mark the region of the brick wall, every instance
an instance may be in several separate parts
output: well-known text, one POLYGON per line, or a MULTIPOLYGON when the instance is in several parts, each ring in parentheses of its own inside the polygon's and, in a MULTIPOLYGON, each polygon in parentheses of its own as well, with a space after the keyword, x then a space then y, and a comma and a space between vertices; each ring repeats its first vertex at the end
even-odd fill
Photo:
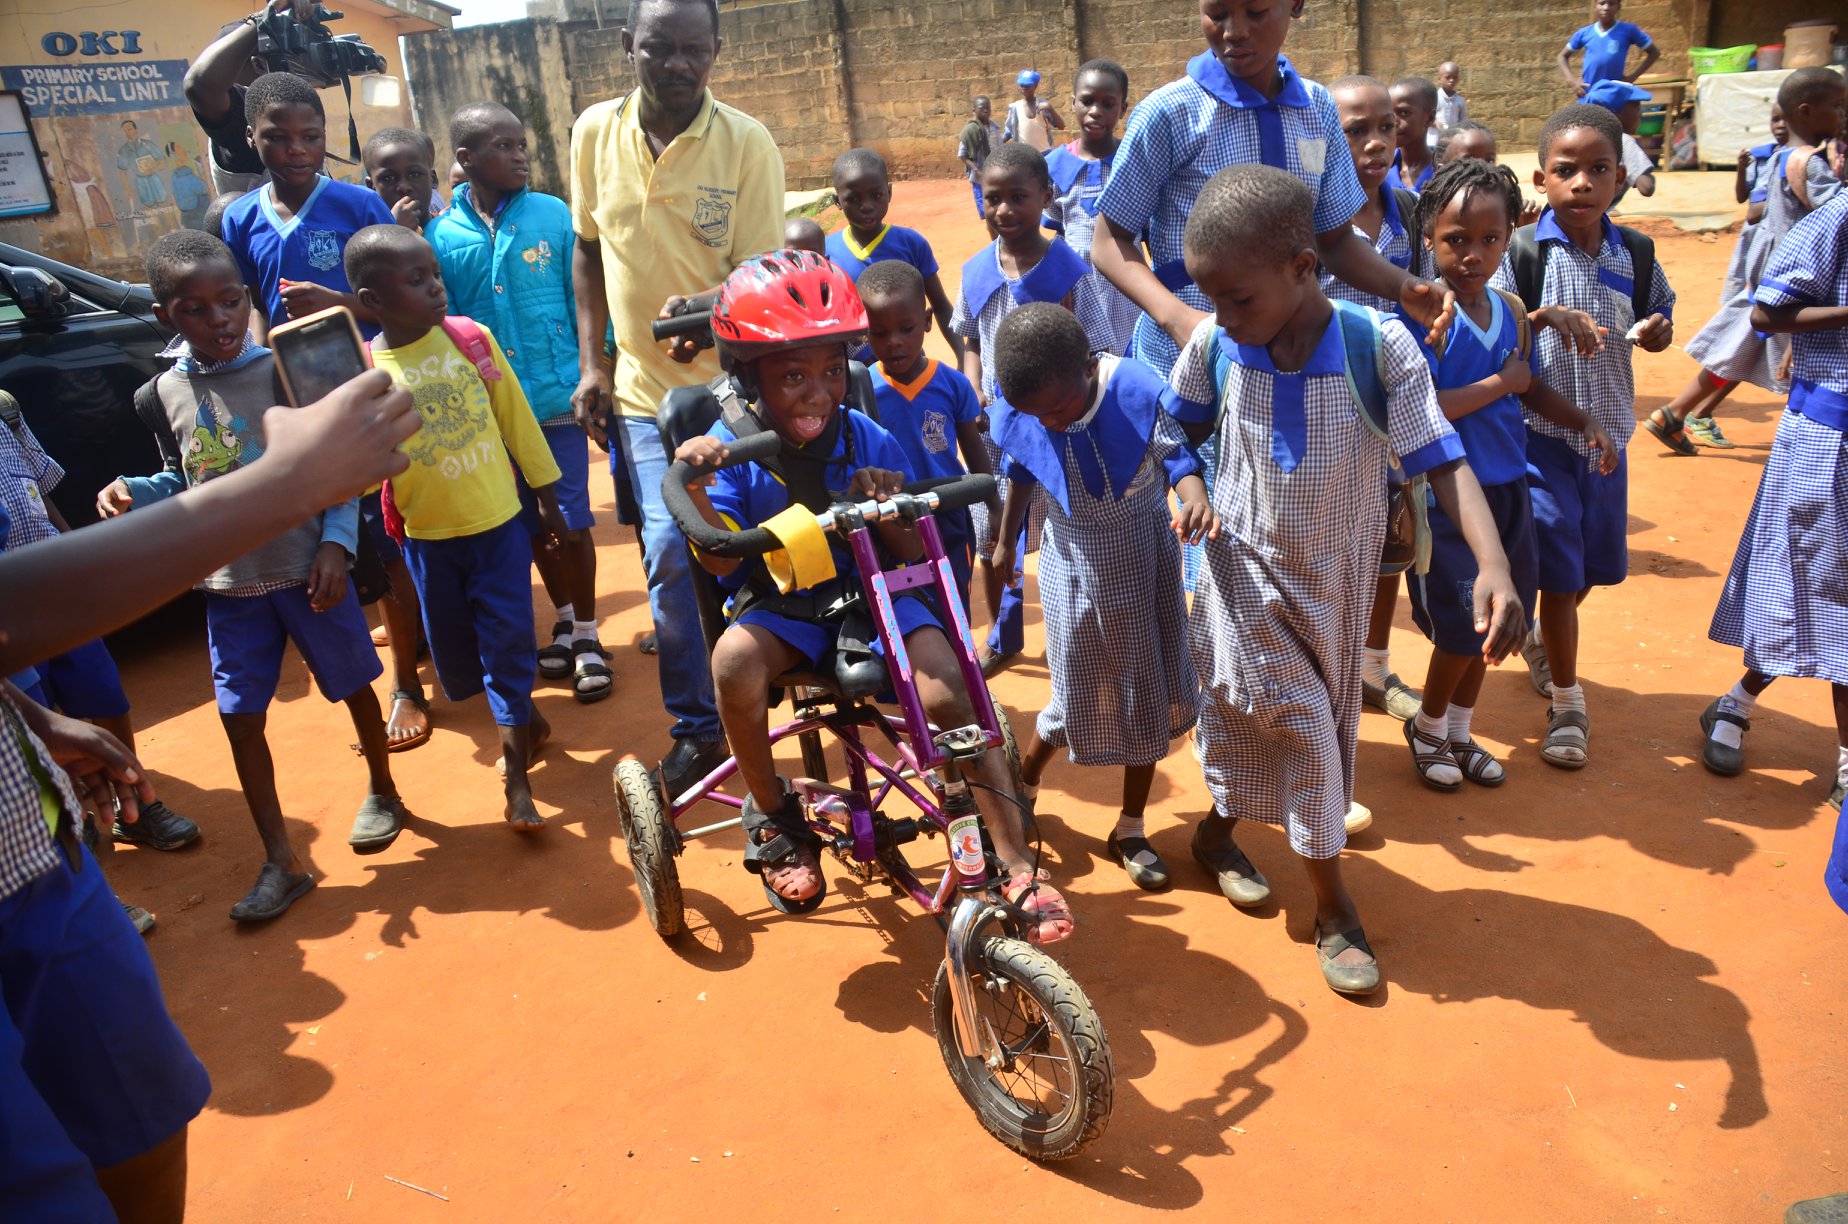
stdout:
MULTIPOLYGON (((1086 58, 1116 58, 1131 75, 1132 101, 1182 74, 1185 62, 1203 48, 1196 8, 1185 0, 857 0, 722 0, 721 29, 726 45, 712 78, 716 96, 761 120, 779 141, 792 189, 826 185, 833 156, 856 143, 880 149, 900 177, 955 174, 954 144, 974 93, 990 94, 1000 119, 1019 69, 1031 65, 1043 74, 1042 94, 1064 111, 1076 69, 1086 58)), ((1460 61, 1472 113, 1515 148, 1531 143, 1548 114, 1574 96, 1553 63, 1569 33, 1591 19, 1587 0, 1507 0, 1496 8, 1475 0, 1309 0, 1285 50, 1306 76, 1325 81, 1359 70, 1386 80, 1412 73, 1430 76, 1447 57, 1460 61)), ((570 117, 633 86, 616 23, 525 21, 406 39, 413 83, 425 128, 437 136, 452 105, 483 95, 504 101, 534 125, 536 175, 563 184, 570 117)), ((1688 45, 1705 43, 1708 24, 1718 22, 1713 0, 1629 0, 1624 15, 1650 31, 1664 51, 1659 71, 1685 73, 1688 45)), ((1772 7, 1801 0, 1765 0, 1772 7)))

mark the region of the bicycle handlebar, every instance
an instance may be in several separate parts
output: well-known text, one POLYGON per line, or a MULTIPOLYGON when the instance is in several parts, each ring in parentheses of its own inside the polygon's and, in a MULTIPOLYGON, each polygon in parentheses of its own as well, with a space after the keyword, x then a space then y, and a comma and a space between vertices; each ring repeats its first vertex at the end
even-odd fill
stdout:
POLYGON ((652 337, 656 342, 683 337, 711 339, 710 325, 711 311, 707 309, 691 311, 664 319, 655 319, 650 325, 652 337))
MULTIPOLYGON (((727 442, 727 459, 715 469, 697 468, 678 459, 671 463, 663 480, 663 501, 679 527, 696 548, 712 556, 731 558, 755 557, 783 546, 766 528, 758 527, 735 531, 709 524, 701 515, 686 488, 688 481, 701 474, 759 461, 776 453, 783 443, 776 433, 766 432, 727 442)), ((838 531, 843 518, 875 522, 891 519, 914 520, 922 514, 961 509, 994 496, 995 478, 984 473, 909 483, 900 493, 883 501, 843 502, 815 516, 823 531, 838 531)))

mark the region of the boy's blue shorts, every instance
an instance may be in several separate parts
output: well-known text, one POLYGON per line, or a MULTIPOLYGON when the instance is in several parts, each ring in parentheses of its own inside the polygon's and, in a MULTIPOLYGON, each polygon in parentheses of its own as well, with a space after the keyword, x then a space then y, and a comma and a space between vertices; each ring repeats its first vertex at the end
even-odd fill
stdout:
MULTIPOLYGON (((1432 545, 1430 570, 1426 575, 1410 574, 1408 585, 1415 622, 1437 649, 1455 655, 1479 656, 1487 636, 1475 630, 1473 601, 1478 565, 1458 526, 1433 500, 1428 508, 1432 545)), ((1531 625, 1538 578, 1538 548, 1527 480, 1521 479, 1486 487, 1482 490, 1496 524, 1515 588, 1531 625)))
POLYGON ((1621 584, 1628 574, 1627 452, 1621 455, 1614 473, 1604 477, 1566 442, 1528 430, 1528 479, 1539 546, 1539 590, 1553 593, 1576 593, 1591 587, 1621 584))
POLYGON ((38 684, 24 691, 41 705, 74 718, 92 720, 117 718, 130 713, 130 703, 122 686, 118 670, 105 644, 99 638, 37 665, 38 684))
MULTIPOLYGON (((548 423, 541 429, 561 474, 553 487, 567 527, 574 531, 587 529, 594 525, 594 518, 590 505, 588 483, 588 438, 573 420, 556 424, 548 423)), ((522 520, 529 536, 539 534, 540 526, 537 497, 521 476, 517 481, 522 520)))
POLYGON ((424 626, 439 683, 448 699, 458 702, 485 691, 497 726, 522 726, 532 722, 532 692, 537 666, 531 583, 532 550, 529 533, 517 517, 486 532, 443 540, 406 539, 405 557, 421 602, 424 626))
POLYGON ((259 714, 268 710, 278 684, 286 641, 294 642, 323 696, 330 702, 343 702, 378 678, 383 670, 356 593, 350 583, 341 601, 323 613, 313 610, 305 584, 254 596, 236 596, 206 592, 208 640, 217 705, 221 714, 259 714))
MULTIPOLYGON (((835 644, 840 629, 837 623, 802 620, 780 614, 761 605, 747 609, 735 622, 764 628, 803 656, 809 668, 817 668, 835 644)), ((942 627, 930 603, 920 598, 902 596, 893 600, 894 612, 902 638, 917 629, 929 626, 942 627)), ((871 631, 871 644, 874 654, 884 657, 876 630, 871 631)))
POLYGON ((62 863, 0 902, 0 1205, 0 1215, 17 1220, 114 1220, 94 1173, 144 1153, 180 1132, 202 1109, 212 1090, 208 1076, 169 1016, 145 943, 124 914, 88 849, 80 849, 80 871, 62 863))

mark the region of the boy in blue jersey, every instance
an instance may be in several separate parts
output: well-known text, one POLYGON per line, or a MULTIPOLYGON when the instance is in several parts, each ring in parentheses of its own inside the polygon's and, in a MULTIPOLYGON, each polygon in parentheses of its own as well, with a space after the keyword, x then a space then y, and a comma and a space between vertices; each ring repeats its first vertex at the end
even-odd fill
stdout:
POLYGON ((1336 277, 1370 294, 1401 304, 1421 325, 1441 327, 1449 318, 1437 288, 1386 261, 1349 223, 1365 201, 1333 103, 1324 87, 1301 77, 1280 51, 1303 2, 1252 4, 1245 0, 1197 0, 1206 51, 1189 61, 1186 76, 1155 91, 1134 110, 1099 207, 1105 223, 1090 252, 1098 270, 1146 313, 1137 326, 1131 354, 1165 375, 1211 305, 1186 271, 1183 248, 1184 226, 1203 185, 1228 165, 1260 162, 1294 173, 1312 192, 1318 260, 1336 277))
POLYGON ((392 213, 373 190, 331 179, 321 172, 325 153, 325 113, 318 94, 303 78, 287 73, 269 73, 257 79, 246 94, 248 136, 271 180, 227 207, 221 222, 222 232, 254 297, 253 330, 259 343, 266 342, 271 326, 340 304, 353 311, 367 339, 378 332, 376 320, 351 291, 342 263, 346 240, 367 225, 393 222, 392 213))
MULTIPOLYGON (((926 300, 941 335, 960 364, 963 353, 962 339, 950 329, 951 305, 938 274, 938 263, 927 239, 915 229, 887 224, 885 218, 891 202, 891 185, 884 157, 869 148, 854 148, 836 158, 832 172, 837 201, 848 224, 826 238, 825 255, 856 281, 875 262, 900 260, 917 269, 922 278, 926 300)), ((869 354, 864 346, 853 358, 867 362, 869 354)))
MULTIPOLYGON (((721 360, 743 390, 756 423, 780 436, 782 477, 758 463, 695 475, 685 487, 706 523, 730 529, 753 528, 796 503, 821 510, 843 486, 852 500, 888 498, 913 476, 905 451, 878 423, 841 405, 846 392, 847 348, 859 341, 867 322, 854 287, 841 270, 806 252, 776 251, 747 260, 727 278, 712 318, 721 360)), ((713 650, 711 665, 720 716, 747 794, 742 813, 747 836, 745 862, 784 912, 811 911, 825 890, 815 834, 806 826, 800 801, 779 778, 766 727, 770 681, 798 666, 818 667, 833 649, 841 622, 824 611, 839 593, 860 586, 852 555, 838 538, 831 541, 838 578, 786 594, 770 582, 762 560, 697 555, 698 563, 727 591, 729 624, 713 650)), ((984 824, 1005 867, 1004 897, 1026 913, 1029 941, 1043 944, 1069 937, 1073 923, 1064 899, 1038 876, 1000 750, 989 749, 970 770, 984 824)), ((932 600, 905 594, 891 603, 926 711, 939 726, 954 727, 974 723, 974 712, 932 600)), ((708 433, 680 444, 674 457, 699 472, 724 462, 736 433, 722 421, 708 433)), ((921 553, 915 525, 894 520, 877 526, 878 545, 886 555, 914 561, 921 553)))
MULTIPOLYGON (((880 364, 872 372, 880 422, 906 452, 917 478, 957 477, 968 471, 992 472, 981 428, 982 409, 972 383, 955 367, 926 356, 923 344, 933 322, 923 278, 915 267, 894 259, 873 264, 860 277, 857 286, 867 313, 869 343, 880 364)), ((938 526, 967 613, 972 572, 972 525, 966 509, 937 515, 938 526)), ((998 498, 990 500, 990 514, 998 521, 1000 510, 998 498)))
POLYGON ((1621 21, 1622 0, 1594 0, 1594 22, 1574 32, 1556 56, 1556 62, 1562 74, 1580 98, 1599 81, 1614 79, 1631 82, 1648 72, 1661 54, 1649 35, 1633 23, 1621 21), (1631 47, 1643 49, 1644 57, 1634 73, 1625 71, 1631 47), (1575 52, 1583 52, 1581 75, 1574 78, 1569 57, 1575 52))
POLYGON ((535 541, 534 560, 556 611, 551 633, 537 654, 540 675, 555 679, 571 677, 574 696, 582 704, 604 700, 613 691, 609 655, 600 642, 595 614, 595 549, 589 532, 594 523, 588 491, 588 441, 575 421, 570 399, 579 381, 570 255, 575 243, 568 206, 559 198, 530 190, 526 130, 520 118, 497 103, 479 102, 462 107, 451 119, 450 130, 467 180, 455 189, 450 208, 433 220, 426 233, 439 262, 453 311, 487 325, 501 339, 561 475, 554 487, 569 532, 555 552, 539 542, 546 538, 535 496, 524 480, 519 483, 523 520, 535 541))

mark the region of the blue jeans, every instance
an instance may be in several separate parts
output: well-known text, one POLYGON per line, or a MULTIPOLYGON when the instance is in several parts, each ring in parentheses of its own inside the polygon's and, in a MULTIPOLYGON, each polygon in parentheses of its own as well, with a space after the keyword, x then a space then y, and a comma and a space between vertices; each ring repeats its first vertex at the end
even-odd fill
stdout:
POLYGON ((674 720, 672 737, 714 740, 722 737, 706 650, 690 575, 685 539, 667 509, 660 493, 669 461, 653 418, 619 417, 624 436, 623 457, 641 515, 643 557, 652 615, 658 642, 657 664, 664 705, 674 720))

